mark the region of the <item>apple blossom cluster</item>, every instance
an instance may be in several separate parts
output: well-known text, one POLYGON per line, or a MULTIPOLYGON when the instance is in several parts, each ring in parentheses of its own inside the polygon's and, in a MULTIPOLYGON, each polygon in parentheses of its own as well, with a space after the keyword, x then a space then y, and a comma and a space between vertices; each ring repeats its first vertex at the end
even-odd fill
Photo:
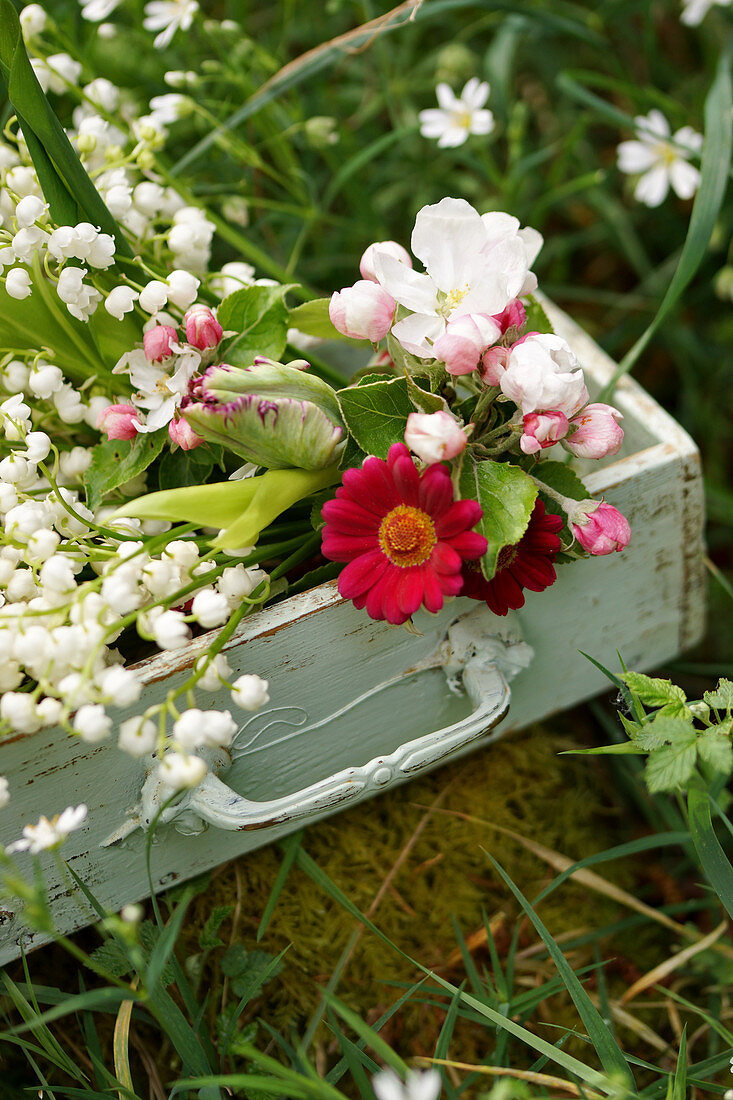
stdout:
POLYGON ((555 581, 554 563, 558 556, 603 555, 623 549, 630 540, 630 527, 620 512, 604 501, 588 500, 579 479, 572 484, 577 494, 569 497, 552 484, 559 476, 547 453, 558 444, 577 459, 604 459, 617 453, 623 441, 619 410, 590 398, 581 367, 568 343, 557 334, 533 330, 531 319, 550 324, 532 294, 538 283, 530 268, 542 245, 541 236, 505 213, 479 213, 463 199, 446 198, 419 211, 411 239, 412 252, 425 268, 417 271, 410 253, 396 241, 370 244, 359 263, 362 279, 334 294, 329 303, 330 321, 342 335, 374 344, 379 373, 364 380, 364 390, 391 421, 395 435, 385 458, 372 455, 359 413, 365 402, 340 401, 347 423, 368 456, 360 469, 346 469, 334 499, 323 506, 323 554, 343 564, 338 590, 374 618, 403 623, 421 606, 437 612, 447 596, 462 594, 481 599, 498 615, 524 605, 524 590, 541 591, 555 581), (398 399, 414 405, 404 422, 393 413, 398 399), (505 512, 517 509, 509 526, 505 512))

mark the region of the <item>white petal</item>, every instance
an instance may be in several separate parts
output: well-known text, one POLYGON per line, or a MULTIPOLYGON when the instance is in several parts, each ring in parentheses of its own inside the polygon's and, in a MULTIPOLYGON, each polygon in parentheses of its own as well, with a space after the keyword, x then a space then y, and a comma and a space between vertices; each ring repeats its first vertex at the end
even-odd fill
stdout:
POLYGON ((439 147, 446 148, 454 148, 463 144, 467 139, 469 135, 469 130, 463 126, 449 125, 443 133, 438 143, 439 147))
POLYGON ((651 145, 641 141, 631 140, 620 143, 617 149, 618 165, 620 171, 633 174, 646 171, 654 165, 658 159, 651 145))
POLYGON ((451 111, 455 109, 459 102, 453 91, 447 83, 442 82, 437 85, 436 90, 436 97, 440 108, 446 111, 451 111))
POLYGON ((686 6, 680 17, 682 23, 689 25, 696 25, 701 22, 715 2, 715 0, 686 0, 686 6))
POLYGON ((389 1070, 384 1070, 375 1075, 372 1079, 372 1086, 377 1100, 404 1100, 405 1095, 401 1081, 393 1071, 389 1070))
POLYGON ((638 182, 634 194, 636 199, 650 207, 657 207, 665 200, 669 186, 669 174, 666 166, 661 165, 653 168, 642 176, 638 182))
POLYGON ((518 232, 518 236, 523 240, 527 253, 527 261, 529 266, 531 266, 539 253, 543 245, 543 237, 539 232, 531 227, 525 227, 518 232))
POLYGON ((421 111, 418 116, 420 124, 420 132, 424 137, 431 138, 436 138, 441 136, 450 125, 450 116, 445 112, 439 109, 434 108, 421 111))
POLYGON ((375 251, 373 258, 374 268, 378 283, 391 294, 396 301, 417 313, 435 314, 437 303, 436 287, 429 276, 415 271, 386 252, 375 251))
POLYGON ((477 110, 473 112, 470 121, 470 133, 478 135, 482 135, 491 133, 495 127, 493 113, 487 109, 485 110, 477 110))
POLYGON ((393 326, 392 332, 404 349, 421 358, 433 358, 432 345, 443 333, 446 326, 440 317, 416 313, 403 319, 393 326))
POLYGON ((703 136, 690 126, 685 126, 680 129, 674 134, 673 139, 674 143, 682 149, 687 149, 693 152, 699 153, 702 149, 703 143, 703 136))
POLYGON ((487 100, 490 92, 490 85, 486 82, 482 82, 477 78, 473 76, 466 84, 461 94, 461 99, 464 104, 472 110, 476 110, 483 107, 487 100))
POLYGON ((436 204, 424 207, 418 213, 411 239, 412 251, 423 263, 437 286, 445 292, 463 286, 473 264, 473 259, 486 240, 486 233, 480 215, 466 200, 447 197, 436 204))
POLYGON ((635 119, 635 123, 641 132, 665 139, 670 136, 670 129, 669 124, 664 115, 657 109, 653 108, 649 112, 647 116, 640 116, 635 119))
POLYGON ((689 199, 695 194, 700 182, 700 173, 698 169, 683 159, 678 159, 669 166, 669 175, 672 188, 681 199, 689 199))

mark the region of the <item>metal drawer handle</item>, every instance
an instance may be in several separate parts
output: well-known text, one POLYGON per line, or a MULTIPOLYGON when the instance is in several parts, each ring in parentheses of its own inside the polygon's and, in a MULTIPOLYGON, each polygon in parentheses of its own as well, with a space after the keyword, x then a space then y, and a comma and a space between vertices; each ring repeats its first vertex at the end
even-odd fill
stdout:
MULTIPOLYGON (((193 835, 202 831, 206 823, 231 831, 276 827, 342 805, 396 782, 403 781, 429 768, 474 741, 485 738, 507 714, 511 695, 507 679, 530 662, 532 650, 518 638, 509 623, 510 638, 497 635, 497 620, 482 607, 456 620, 449 629, 446 639, 432 656, 370 691, 336 713, 341 714, 374 693, 424 669, 443 668, 453 691, 462 687, 473 705, 472 713, 460 721, 407 742, 388 754, 377 756, 364 765, 346 768, 286 796, 257 802, 238 794, 215 774, 228 769, 237 751, 218 750, 210 758, 210 771, 198 787, 186 793, 175 805, 166 808, 158 819, 163 823, 173 822, 179 831, 193 835)), ((168 793, 151 768, 143 785, 140 802, 123 826, 103 842, 103 847, 116 842, 138 827, 148 828, 168 793)), ((498 738, 498 731, 488 741, 498 738)))

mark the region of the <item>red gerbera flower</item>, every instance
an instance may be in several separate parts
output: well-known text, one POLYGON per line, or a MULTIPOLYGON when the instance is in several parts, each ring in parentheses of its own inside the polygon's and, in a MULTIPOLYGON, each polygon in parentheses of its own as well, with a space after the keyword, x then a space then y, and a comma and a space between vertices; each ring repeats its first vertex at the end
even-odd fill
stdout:
POLYGON ((545 504, 539 498, 535 503, 527 529, 518 544, 504 547, 499 553, 496 573, 490 581, 485 580, 478 564, 468 563, 464 566, 464 586, 462 594, 471 598, 484 601, 495 614, 505 616, 509 609, 518 609, 525 604, 524 588, 539 592, 553 584, 557 577, 553 564, 560 549, 561 541, 558 533, 564 524, 560 516, 545 512, 545 504))
POLYGON ((422 604, 432 613, 441 610, 445 596, 458 594, 464 582, 460 570, 465 559, 480 557, 488 547, 485 537, 471 530, 484 513, 476 500, 454 501, 450 474, 444 466, 435 463, 420 475, 405 444, 393 444, 386 461, 370 455, 360 468, 346 470, 335 498, 323 506, 324 526, 322 552, 327 558, 348 563, 339 576, 339 593, 360 609, 365 607, 371 618, 398 624, 406 622, 422 604))

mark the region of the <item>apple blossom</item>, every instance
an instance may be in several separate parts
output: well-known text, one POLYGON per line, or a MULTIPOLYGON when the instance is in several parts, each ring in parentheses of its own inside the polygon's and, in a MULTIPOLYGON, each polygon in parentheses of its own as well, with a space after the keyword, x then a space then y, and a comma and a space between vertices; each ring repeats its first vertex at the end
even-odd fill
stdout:
POLYGON ((502 392, 519 406, 524 414, 548 410, 559 411, 570 417, 586 404, 588 396, 582 371, 572 350, 564 340, 554 334, 531 334, 519 341, 512 347, 507 366, 499 381, 502 392))
POLYGON ((96 425, 99 430, 107 433, 107 440, 119 439, 126 440, 132 439, 138 434, 139 414, 136 408, 127 404, 119 404, 115 405, 109 405, 99 414, 96 425))
POLYGON ((187 421, 184 417, 174 417, 169 423, 168 427, 169 435, 172 443, 180 446, 182 450, 187 451, 192 449, 204 443, 204 439, 196 433, 194 429, 187 421))
POLYGON ((628 521, 617 509, 603 501, 588 500, 576 504, 568 510, 568 518, 573 534, 582 547, 593 555, 604 555, 624 549, 630 541, 631 533, 628 521))
POLYGON ((623 418, 621 413, 614 408, 603 403, 592 403, 585 406, 569 423, 570 434, 563 440, 563 445, 572 453, 581 458, 599 459, 616 454, 620 448, 625 434, 617 421, 623 418))
POLYGON ((184 317, 184 324, 187 342, 202 351, 218 346, 223 336, 223 330, 212 311, 207 305, 197 304, 190 308, 184 317))
POLYGON ((354 339, 366 339, 375 344, 386 335, 391 326, 395 309, 395 300, 386 290, 377 283, 369 280, 359 280, 353 285, 333 294, 329 304, 329 316, 335 328, 344 335, 354 339))
POLYGON ((160 324, 155 326, 144 333, 143 338, 143 346, 146 357, 151 363, 160 362, 173 354, 173 349, 171 345, 177 343, 178 335, 176 329, 169 325, 160 324))
POLYGON ((501 330, 495 319, 485 314, 465 314, 448 323, 444 333, 433 343, 433 353, 436 359, 444 363, 448 372, 455 376, 467 374, 477 369, 481 363, 482 353, 500 338, 501 330))
POLYGON ((429 465, 454 458, 465 449, 467 442, 466 433, 453 416, 448 411, 440 410, 430 414, 413 412, 408 415, 404 438, 407 445, 418 457, 421 461, 429 465))
POLYGON ((528 413, 523 418, 523 433, 520 439, 520 448, 526 454, 535 454, 541 449, 552 447, 559 440, 564 438, 569 428, 569 423, 565 414, 557 410, 549 410, 543 413, 528 413))
POLYGON ((411 238, 412 252, 425 264, 426 274, 415 272, 389 254, 374 251, 373 263, 378 282, 401 305, 412 313, 394 324, 393 334, 406 350, 422 358, 433 357, 432 347, 451 320, 466 314, 499 314, 519 295, 531 293, 538 283, 529 269, 541 245, 541 236, 533 230, 520 230, 518 220, 499 211, 480 215, 466 200, 448 197, 419 211, 411 238))
POLYGON ((407 250, 397 242, 389 240, 381 242, 375 242, 368 246, 361 258, 359 268, 363 279, 378 282, 374 262, 375 253, 379 252, 391 256, 399 262, 404 263, 407 267, 412 268, 412 258, 407 250))

